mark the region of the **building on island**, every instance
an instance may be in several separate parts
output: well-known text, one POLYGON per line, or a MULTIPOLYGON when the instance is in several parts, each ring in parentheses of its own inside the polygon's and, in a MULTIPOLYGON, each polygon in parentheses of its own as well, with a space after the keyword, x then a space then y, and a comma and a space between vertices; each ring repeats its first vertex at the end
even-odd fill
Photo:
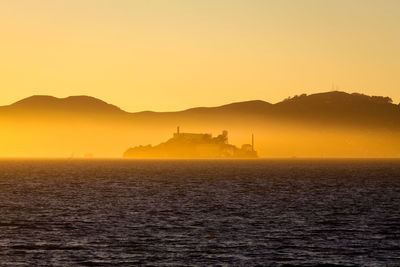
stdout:
POLYGON ((240 148, 237 147, 228 143, 228 132, 224 131, 218 136, 214 137, 210 134, 196 133, 181 133, 178 126, 176 133, 174 133, 172 138, 165 142, 155 146, 148 145, 146 146, 139 146, 128 149, 123 155, 126 158, 258 158, 257 152, 254 149, 254 135, 252 135, 252 144, 245 144, 240 148))

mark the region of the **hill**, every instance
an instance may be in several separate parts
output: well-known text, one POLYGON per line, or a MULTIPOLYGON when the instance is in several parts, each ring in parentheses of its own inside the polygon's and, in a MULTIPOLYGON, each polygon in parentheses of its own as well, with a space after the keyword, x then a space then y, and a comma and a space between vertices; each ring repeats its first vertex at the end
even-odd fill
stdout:
POLYGON ((57 98, 50 96, 32 96, 7 106, 0 107, 0 121, 3 127, 0 135, 2 148, 0 156, 65 156, 74 153, 79 154, 92 153, 98 156, 118 156, 129 147, 148 143, 155 144, 167 139, 178 125, 188 132, 214 133, 227 129, 234 143, 248 143, 250 134, 255 133, 260 156, 386 156, 400 156, 399 134, 400 130, 400 107, 392 103, 391 99, 387 97, 361 95, 335 91, 317 94, 296 96, 274 104, 259 100, 234 103, 216 107, 201 107, 175 112, 145 112, 129 113, 103 101, 89 96, 73 96, 65 98, 57 98))
POLYGON ((302 95, 288 98, 281 102, 274 104, 259 100, 234 103, 217 107, 206 107, 194 108, 177 112, 159 113, 155 112, 137 113, 138 117, 142 116, 150 119, 175 119, 186 121, 186 118, 201 120, 208 120, 220 122, 228 120, 243 123, 250 121, 261 121, 261 123, 265 123, 269 121, 278 121, 282 123, 325 126, 329 127, 336 126, 341 126, 363 128, 371 128, 398 129, 400 125, 400 106, 393 104, 391 99, 387 97, 371 96, 355 93, 351 94, 343 92, 334 91, 309 95, 302 95))
POLYGON ((10 114, 15 113, 22 114, 37 114, 42 116, 46 114, 73 113, 91 114, 112 115, 125 113, 122 110, 115 106, 93 97, 87 96, 72 96, 64 98, 57 98, 52 96, 40 95, 35 95, 16 102, 8 106, 1 107, 0 111, 7 112, 10 114))

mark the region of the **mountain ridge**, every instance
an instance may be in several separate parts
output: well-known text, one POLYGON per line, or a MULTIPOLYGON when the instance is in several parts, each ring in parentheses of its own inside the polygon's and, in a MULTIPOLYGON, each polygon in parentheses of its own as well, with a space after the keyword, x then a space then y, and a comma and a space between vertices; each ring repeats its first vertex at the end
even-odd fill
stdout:
POLYGON ((89 153, 101 156, 120 156, 128 147, 160 143, 174 132, 176 126, 181 126, 182 132, 213 133, 228 130, 231 143, 248 143, 253 132, 256 138, 256 147, 261 156, 277 157, 296 156, 322 156, 327 155, 345 157, 375 157, 400 155, 400 106, 392 103, 391 98, 333 91, 315 94, 294 96, 274 104, 261 100, 254 100, 232 103, 215 107, 200 107, 172 112, 157 112, 147 111, 130 113, 96 98, 85 96, 75 96, 64 98, 57 98, 49 96, 32 96, 10 105, 0 107, 0 121, 1 125, 0 138, 1 156, 54 156, 89 153))
POLYGON ((310 95, 304 94, 288 98, 275 104, 262 100, 252 100, 235 102, 217 106, 211 106, 195 107, 187 109, 167 112, 146 110, 137 112, 129 112, 119 108, 118 106, 108 103, 100 99, 90 96, 83 95, 71 96, 60 98, 48 95, 34 95, 20 100, 9 105, 0 106, 2 108, 45 109, 47 104, 51 108, 70 105, 73 108, 79 107, 80 108, 85 107, 100 108, 112 110, 116 110, 131 114, 148 113, 175 113, 184 112, 207 111, 214 109, 227 110, 233 111, 240 109, 243 111, 259 111, 265 108, 277 107, 282 108, 290 105, 297 106, 311 105, 316 103, 322 106, 342 104, 351 105, 358 104, 364 101, 364 104, 383 105, 399 108, 399 106, 393 103, 389 97, 377 96, 372 96, 356 93, 350 93, 339 91, 329 91, 310 95))
POLYGON ((256 120, 262 123, 271 120, 297 124, 342 125, 362 127, 400 128, 400 106, 393 104, 391 98, 380 96, 372 96, 356 93, 349 93, 338 91, 332 91, 308 95, 304 94, 291 97, 274 104, 261 100, 253 100, 233 103, 211 107, 197 107, 178 111, 166 112, 143 111, 139 112, 128 112, 104 101, 90 96, 73 96, 62 98, 43 95, 37 95, 26 98, 7 106, 0 107, 0 115, 5 114, 11 115, 16 114, 21 118, 28 115, 32 118, 66 116, 70 119, 74 118, 73 114, 78 114, 82 118, 91 118, 95 117, 102 118, 111 117, 129 121, 138 119, 142 122, 157 121, 168 123, 185 123, 189 121, 215 121, 216 124, 225 120, 234 121, 252 121, 256 120))
POLYGON ((7 106, 2 106, 11 109, 30 111, 46 111, 51 108, 54 111, 62 111, 99 112, 103 113, 106 112, 123 112, 120 108, 116 106, 94 97, 82 95, 74 96, 70 96, 63 98, 58 98, 53 96, 45 95, 35 95, 25 98, 7 106))

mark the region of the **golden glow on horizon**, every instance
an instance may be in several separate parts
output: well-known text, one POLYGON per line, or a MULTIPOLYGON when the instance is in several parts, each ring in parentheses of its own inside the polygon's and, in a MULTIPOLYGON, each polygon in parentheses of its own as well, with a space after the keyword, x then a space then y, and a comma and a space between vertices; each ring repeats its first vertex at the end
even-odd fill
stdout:
POLYGON ((400 21, 398 17, 400 1, 394 0, 259 1, 255 0, 204 0, 200 1, 182 0, 159 1, 101 0, 17 0, 0 2, 0 93, 1 105, 6 105, 34 94, 46 94, 61 97, 72 95, 88 95, 95 96, 129 111, 152 110, 162 111, 183 109, 196 106, 211 106, 251 99, 260 99, 277 102, 291 95, 331 90, 332 81, 342 90, 394 97, 395 102, 400 101, 400 79, 398 74, 400 58, 400 21))
MULTIPOLYGON (((72 116, 60 117, 58 114, 56 119, 51 117, 26 119, 27 116, 7 118, 1 118, 2 130, 0 134, 0 157, 37 157, 50 158, 54 157, 67 158, 81 158, 87 154, 91 154, 96 158, 108 157, 121 158, 123 152, 130 147, 150 144, 154 146, 171 138, 175 129, 172 125, 179 123, 174 119, 168 119, 153 121, 144 119, 130 122, 116 120, 112 118, 99 120, 72 116)), ((229 129, 229 143, 239 146, 246 143, 251 143, 251 133, 255 133, 255 148, 260 157, 268 158, 313 157, 353 157, 357 158, 372 157, 398 157, 400 144, 397 131, 369 130, 337 126, 330 128, 297 125, 271 121, 262 124, 259 120, 243 122, 243 120, 238 121, 226 118, 210 123, 206 120, 196 121, 190 116, 180 120, 185 126, 182 131, 187 132, 220 134, 220 129, 229 129)))

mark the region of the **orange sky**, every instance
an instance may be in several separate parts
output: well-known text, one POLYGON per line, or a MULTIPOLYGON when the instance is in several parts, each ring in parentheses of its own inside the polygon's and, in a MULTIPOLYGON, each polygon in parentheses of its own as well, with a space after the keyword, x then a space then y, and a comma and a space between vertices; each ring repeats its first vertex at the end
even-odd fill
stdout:
POLYGON ((148 0, 144 1, 124 0, 14 0, 0 2, 0 105, 5 105, 34 94, 46 94, 62 97, 73 95, 92 95, 119 106, 128 111, 153 110, 161 111, 176 110, 197 106, 210 106, 251 99, 260 99, 276 102, 291 95, 331 90, 333 82, 342 90, 394 97, 395 102, 400 102, 400 18, 400 0, 311 0, 307 1, 289 0, 276 1, 244 0, 148 0))

